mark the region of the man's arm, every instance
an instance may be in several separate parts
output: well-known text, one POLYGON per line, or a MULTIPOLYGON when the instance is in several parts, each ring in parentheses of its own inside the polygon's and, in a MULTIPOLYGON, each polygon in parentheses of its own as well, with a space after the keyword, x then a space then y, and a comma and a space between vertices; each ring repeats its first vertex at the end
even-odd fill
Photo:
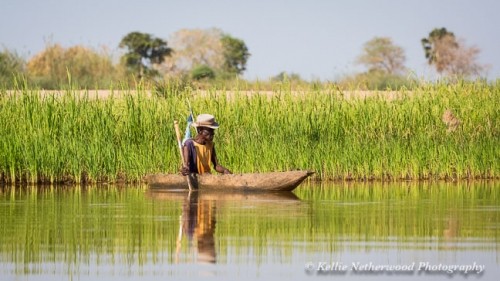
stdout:
POLYGON ((184 145, 182 150, 183 154, 184 162, 181 168, 181 172, 184 176, 189 175, 190 172, 189 167, 189 149, 187 145, 184 145))

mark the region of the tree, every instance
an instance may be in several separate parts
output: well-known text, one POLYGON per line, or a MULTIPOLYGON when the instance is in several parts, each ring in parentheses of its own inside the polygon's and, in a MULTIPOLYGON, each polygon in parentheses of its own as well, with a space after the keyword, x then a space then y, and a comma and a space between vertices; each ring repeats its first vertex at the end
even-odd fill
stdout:
POLYGON ((4 51, 0 52, 0 87, 2 84, 11 86, 12 80, 13 75, 20 74, 24 73, 25 65, 24 61, 17 53, 9 51, 5 49, 4 51))
POLYGON ((441 60, 446 62, 443 72, 448 75, 455 76, 459 78, 467 78, 473 76, 480 76, 487 66, 478 63, 477 59, 480 52, 479 48, 475 47, 467 47, 464 40, 460 39, 458 42, 459 48, 446 48, 447 52, 443 51, 442 53, 443 59, 441 60))
MULTIPOLYGON (((448 31, 444 28, 436 28, 430 32, 428 37, 420 40, 424 49, 425 55, 429 65, 436 64, 438 61, 438 56, 439 50, 436 45, 440 45, 441 41, 447 41, 447 47, 455 48, 459 46, 455 41, 455 37, 454 33, 448 31)), ((438 64, 438 72, 440 72, 438 64)))
POLYGON ((445 58, 443 52, 448 51, 452 49, 458 48, 458 44, 456 41, 454 33, 450 32, 444 28, 436 28, 430 32, 428 37, 420 40, 424 49, 425 56, 427 60, 429 65, 435 65, 437 71, 441 73, 449 62, 445 58))
POLYGON ((248 49, 243 40, 238 39, 230 36, 231 35, 224 35, 221 40, 223 47, 224 63, 223 68, 226 72, 239 75, 243 73, 246 69, 246 65, 247 61, 250 56, 248 49))
POLYGON ((222 69, 223 61, 222 45, 221 40, 223 33, 220 29, 212 28, 210 29, 183 29, 178 31, 171 35, 169 41, 172 47, 175 51, 171 56, 165 59, 165 61, 160 68, 167 74, 178 75, 188 73, 198 66, 203 65, 207 66, 214 70, 218 70, 222 69))
POLYGON ((164 61, 165 57, 171 55, 172 49, 167 46, 167 42, 159 38, 154 38, 151 34, 136 32, 132 32, 123 37, 118 47, 127 49, 127 53, 122 58, 123 61, 128 69, 137 74, 139 78, 146 76, 154 76, 158 72, 152 67, 155 65, 159 65, 164 61))
POLYGON ((99 53, 91 49, 81 46, 73 46, 68 48, 64 48, 57 44, 49 45, 41 52, 37 54, 27 62, 27 71, 29 76, 42 86, 46 88, 54 88, 59 87, 62 83, 68 79, 68 72, 73 82, 83 87, 92 87, 97 85, 111 82, 115 70, 112 63, 111 58, 104 53, 99 53))
POLYGON ((231 74, 241 74, 246 68, 246 64, 247 60, 250 55, 246 46, 242 40, 234 38, 227 34, 223 33, 220 29, 214 28, 210 29, 182 29, 172 35, 169 40, 172 47, 175 51, 171 57, 166 59, 165 63, 161 67, 165 73, 175 75, 184 74, 192 70, 199 65, 206 65, 216 72, 223 72, 231 74))
POLYGON ((373 71, 385 73, 391 75, 395 75, 399 74, 405 70, 404 63, 406 59, 403 48, 400 47, 393 44, 391 39, 386 37, 375 37, 375 38, 365 43, 364 45, 362 54, 358 57, 357 62, 364 65, 368 68, 368 72, 373 72, 373 71))
POLYGON ((450 76, 456 76, 462 78, 479 75, 486 67, 476 62, 480 51, 477 47, 467 47, 464 40, 462 39, 457 40, 452 32, 447 31, 446 28, 436 29, 430 32, 428 37, 421 40, 424 50, 425 56, 429 64, 435 67, 437 72, 450 76))

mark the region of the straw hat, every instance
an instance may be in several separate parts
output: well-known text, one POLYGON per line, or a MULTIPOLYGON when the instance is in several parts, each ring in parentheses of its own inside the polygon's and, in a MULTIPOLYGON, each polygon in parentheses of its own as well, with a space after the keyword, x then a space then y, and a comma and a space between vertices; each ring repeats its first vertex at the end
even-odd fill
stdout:
POLYGON ((213 115, 209 114, 201 114, 197 116, 196 121, 192 123, 192 126, 195 127, 206 127, 214 129, 216 129, 220 126, 219 125, 215 120, 215 118, 213 115))

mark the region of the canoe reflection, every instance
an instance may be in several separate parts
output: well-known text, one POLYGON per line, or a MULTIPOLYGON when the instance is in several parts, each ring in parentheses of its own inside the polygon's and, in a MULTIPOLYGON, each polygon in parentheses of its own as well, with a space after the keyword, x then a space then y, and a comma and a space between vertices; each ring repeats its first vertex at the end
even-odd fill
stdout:
POLYGON ((188 239, 189 248, 196 248, 196 261, 199 263, 216 263, 217 259, 214 234, 216 227, 216 217, 217 205, 228 201, 245 202, 254 205, 263 205, 275 204, 278 202, 300 202, 300 199, 291 192, 267 193, 229 193, 192 191, 188 192, 173 192, 149 190, 148 195, 155 199, 161 200, 178 201, 182 201, 182 213, 180 217, 179 230, 176 247, 175 262, 178 263, 179 254, 181 250, 183 237, 188 239))

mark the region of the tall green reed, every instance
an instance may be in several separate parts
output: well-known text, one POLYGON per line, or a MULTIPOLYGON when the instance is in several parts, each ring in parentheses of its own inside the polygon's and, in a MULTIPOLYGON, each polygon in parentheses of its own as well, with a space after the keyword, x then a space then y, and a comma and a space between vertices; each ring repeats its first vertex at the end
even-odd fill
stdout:
POLYGON ((217 132, 215 139, 219 161, 235 172, 256 172, 307 169, 316 171, 316 178, 326 179, 367 180, 491 178, 500 176, 499 110, 494 106, 500 102, 500 85, 478 82, 462 84, 424 84, 409 91, 399 91, 389 98, 384 91, 368 97, 350 97, 335 86, 294 91, 285 84, 280 84, 272 94, 236 90, 232 91, 213 89, 201 93, 188 90, 156 97, 143 87, 133 91, 126 88, 107 98, 103 99, 69 89, 61 94, 43 94, 37 90, 22 87, 14 94, 5 94, 0 100, 0 172, 4 181, 22 180, 31 182, 140 180, 145 174, 160 172, 176 173, 179 161, 172 125, 175 119, 183 123, 188 111, 187 98, 196 113, 210 113, 215 115, 221 125, 217 132), (455 131, 449 131, 441 119, 445 110, 451 110, 461 122, 455 131))
POLYGON ((180 117, 179 100, 172 103, 150 98, 142 88, 133 94, 127 91, 119 98, 98 99, 87 92, 82 94, 68 89, 61 94, 42 95, 39 91, 24 90, 4 98, 0 102, 0 131, 2 136, 0 156, 0 170, 5 181, 50 182, 79 181, 113 181, 118 179, 139 180, 146 172, 175 171, 178 162, 173 163, 175 148, 172 125, 173 119, 180 117))
MULTIPOLYGON (((343 93, 337 90, 296 94, 289 91, 279 92, 270 97, 257 95, 251 96, 236 93, 232 101, 227 101, 218 97, 213 97, 212 111, 222 118, 218 139, 226 140, 222 157, 228 157, 231 164, 244 171, 284 170, 302 168, 315 170, 321 178, 352 179, 446 178, 481 177, 498 177, 499 166, 496 160, 500 155, 498 132, 499 115, 493 104, 500 99, 498 86, 465 84, 453 86, 442 85, 434 86, 425 86, 406 94, 401 92, 395 100, 389 101, 382 91, 379 96, 362 99, 353 98, 347 99, 342 98, 343 93), (461 121, 460 127, 455 132, 447 132, 446 125, 440 120, 445 109, 452 109, 461 121)), ((198 107, 208 107, 205 103, 198 107)))

